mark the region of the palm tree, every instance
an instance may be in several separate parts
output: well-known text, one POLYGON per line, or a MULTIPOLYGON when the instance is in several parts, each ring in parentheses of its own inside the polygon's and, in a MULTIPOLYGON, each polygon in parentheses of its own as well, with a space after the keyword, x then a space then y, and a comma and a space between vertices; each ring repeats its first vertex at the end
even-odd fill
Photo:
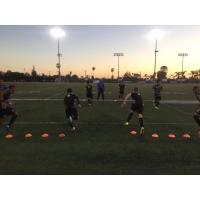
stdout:
POLYGON ((167 74, 168 70, 168 67, 166 66, 161 66, 160 69, 160 71, 166 72, 167 74))
POLYGON ((93 78, 94 76, 94 72, 96 69, 93 65, 92 69, 93 73, 93 78))
POLYGON ((113 81, 114 78, 114 74, 113 76, 114 70, 114 68, 111 68, 112 77, 111 75, 113 81))

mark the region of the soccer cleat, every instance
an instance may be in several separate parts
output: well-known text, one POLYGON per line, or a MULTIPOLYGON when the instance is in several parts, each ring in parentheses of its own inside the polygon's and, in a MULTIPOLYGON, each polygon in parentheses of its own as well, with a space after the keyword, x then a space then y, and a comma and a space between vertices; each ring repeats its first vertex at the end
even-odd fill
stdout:
POLYGON ((141 127, 140 130, 140 134, 141 136, 144 135, 144 127, 141 127))
POLYGON ((71 131, 75 131, 76 129, 77 128, 73 127, 72 126, 71 131))
POLYGON ((159 107, 155 106, 154 108, 157 110, 159 110, 159 107))
POLYGON ((125 122, 124 125, 127 126, 129 125, 129 122, 125 122))

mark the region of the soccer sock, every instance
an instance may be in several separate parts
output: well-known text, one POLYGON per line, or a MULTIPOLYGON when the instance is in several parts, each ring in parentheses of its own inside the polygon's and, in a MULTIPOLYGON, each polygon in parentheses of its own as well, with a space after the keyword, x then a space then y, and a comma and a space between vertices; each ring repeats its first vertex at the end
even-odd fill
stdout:
POLYGON ((104 101, 104 91, 102 94, 102 98, 104 101))
POLYGON ((92 101, 89 97, 88 102, 88 104, 92 104, 92 101))
POLYGON ((12 116, 8 125, 11 126, 13 124, 14 124, 15 121, 17 117, 17 114, 15 112, 12 116))
POLYGON ((194 117, 193 115, 195 122, 196 120, 196 122, 200 127, 200 119, 199 115, 195 114, 194 113, 194 117))
POLYGON ((128 123, 130 121, 133 115, 133 113, 131 111, 128 116, 127 121, 128 123))
POLYGON ((143 127, 143 118, 138 118, 139 120, 140 127, 143 127))
POLYGON ((71 128, 74 127, 73 122, 73 120, 71 116, 69 118, 69 125, 71 128))

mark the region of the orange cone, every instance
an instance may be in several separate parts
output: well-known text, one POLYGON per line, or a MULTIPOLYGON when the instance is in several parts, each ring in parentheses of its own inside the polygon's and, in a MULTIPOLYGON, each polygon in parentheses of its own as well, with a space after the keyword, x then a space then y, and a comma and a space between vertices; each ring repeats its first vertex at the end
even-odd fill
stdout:
POLYGON ((65 134, 64 133, 60 133, 59 136, 59 138, 64 138, 65 136, 65 134))
POLYGON ((136 135, 137 133, 138 132, 134 129, 129 133, 132 135, 136 135))
POLYGON ((47 137, 48 139, 49 135, 48 133, 43 133, 41 136, 41 137, 46 139, 47 137))
POLYGON ((177 136, 173 133, 169 133, 171 134, 168 134, 168 138, 173 139, 177 138, 175 137, 177 136))
POLYGON ((187 140, 191 139, 191 135, 188 133, 184 133, 183 136, 184 139, 189 139, 187 140))
POLYGON ((152 136, 153 139, 155 139, 159 138, 159 135, 157 133, 153 133, 152 136))
POLYGON ((28 138, 26 139, 32 138, 32 134, 31 133, 27 133, 26 135, 25 133, 25 138, 28 138))
POLYGON ((7 133, 5 136, 6 139, 10 139, 14 138, 14 135, 11 133, 7 133))

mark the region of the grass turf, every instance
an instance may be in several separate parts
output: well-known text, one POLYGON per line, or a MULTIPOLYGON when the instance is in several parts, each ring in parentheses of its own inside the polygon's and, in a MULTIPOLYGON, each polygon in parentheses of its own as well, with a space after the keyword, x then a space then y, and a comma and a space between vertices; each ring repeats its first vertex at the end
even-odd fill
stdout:
MULTIPOLYGON (((3 128, 0 137, 0 174, 200 174, 200 142, 196 135, 198 128, 193 120, 192 115, 197 105, 162 104, 160 111, 154 110, 151 102, 145 102, 145 137, 133 136, 129 133, 132 128, 138 128, 138 122, 135 116, 130 127, 125 127, 121 124, 126 120, 130 105, 121 108, 119 102, 94 102, 93 107, 88 107, 85 101, 82 103, 83 107, 79 109, 80 115, 80 119, 77 123, 78 130, 74 133, 70 133, 67 129, 66 121, 64 111, 63 101, 14 101, 15 108, 20 115, 14 128, 15 138, 10 140, 5 140, 3 128), (189 131, 192 136, 192 140, 188 141, 182 139, 182 132, 189 131), (174 141, 167 138, 167 133, 174 132, 178 135, 174 141), (153 140, 150 135, 154 132, 158 132, 160 137, 158 140, 153 140), (28 132, 33 132, 33 139, 25 139, 24 134, 28 132), (48 139, 44 139, 39 135, 47 131, 50 135, 48 139), (67 136, 63 139, 58 138, 58 133, 65 132, 67 136)), ((25 98, 34 99, 62 99, 66 92, 67 87, 72 87, 76 93, 81 98, 85 98, 85 84, 55 83, 17 83, 16 93, 13 98, 21 99, 25 98)), ((163 99, 182 100, 194 100, 191 89, 193 85, 189 84, 164 84, 163 99)), ((142 84, 137 84, 143 95, 144 99, 152 100, 152 85, 142 84)), ((114 99, 117 97, 118 89, 117 84, 106 84, 106 98, 114 99)), ((130 91, 136 84, 129 84, 126 88, 126 92, 130 91)))

